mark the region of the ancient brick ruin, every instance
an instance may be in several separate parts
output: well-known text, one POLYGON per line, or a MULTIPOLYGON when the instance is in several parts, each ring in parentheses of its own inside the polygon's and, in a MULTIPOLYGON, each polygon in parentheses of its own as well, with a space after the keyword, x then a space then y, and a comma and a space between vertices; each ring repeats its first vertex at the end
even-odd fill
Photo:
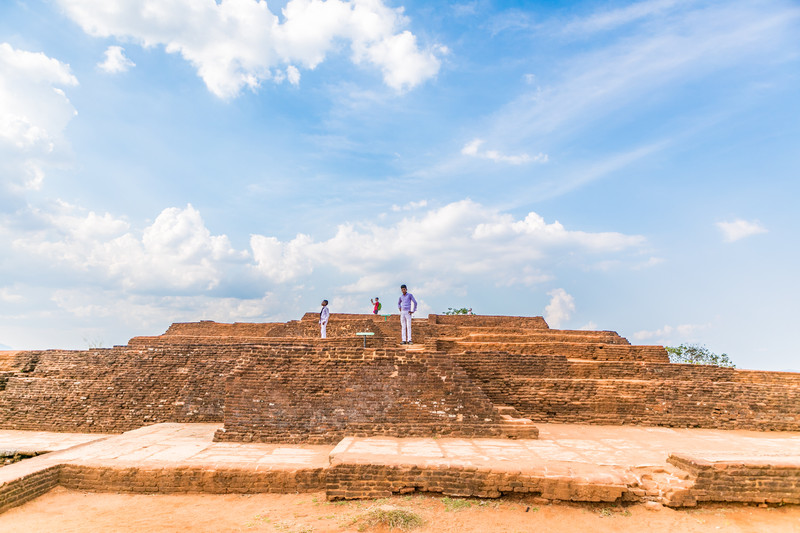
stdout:
MULTIPOLYGON (((301 320, 267 324, 198 322, 174 324, 161 336, 132 338, 127 345, 107 349, 30 351, 0 354, 0 429, 101 433, 119 433, 162 423, 215 423, 214 441, 330 445, 361 437, 474 437, 536 439, 538 422, 791 431, 800 431, 800 374, 752 371, 670 363, 663 346, 634 346, 613 331, 551 330, 541 317, 461 316, 432 315, 414 321, 414 346, 400 345, 398 316, 333 314, 328 329, 328 339, 320 340, 316 314, 308 313, 301 320)), ((714 461, 678 454, 669 461, 693 479, 668 494, 648 489, 644 480, 612 485, 552 481, 548 475, 476 469, 468 472, 432 467, 332 462, 309 473, 302 490, 326 490, 330 498, 372 497, 411 490, 427 490, 459 495, 497 496, 505 492, 527 492, 587 501, 634 500, 657 493, 668 505, 692 505, 701 500, 800 502, 800 461, 736 463, 736 459, 714 461)), ((54 484, 95 489, 101 485, 148 487, 208 486, 215 491, 247 491, 263 484, 292 488, 284 473, 272 472, 269 478, 210 473, 199 467, 165 480, 159 469, 99 472, 79 462, 53 461, 18 481, 20 494, 38 494, 54 484)))
POLYGON ((635 346, 612 331, 550 330, 542 317, 437 316, 414 320, 415 346, 400 346, 398 316, 332 315, 328 339, 319 339, 315 314, 307 314, 302 320, 273 324, 223 324, 212 322, 175 324, 162 336, 133 338, 126 346, 82 351, 57 350, 18 352, 0 362, 0 428, 86 432, 120 432, 159 422, 225 422, 218 440, 277 442, 335 442, 347 435, 535 437, 535 427, 523 421, 773 430, 800 430, 800 374, 747 371, 719 367, 671 364, 662 346, 635 346), (372 332, 365 349, 357 332, 372 332))

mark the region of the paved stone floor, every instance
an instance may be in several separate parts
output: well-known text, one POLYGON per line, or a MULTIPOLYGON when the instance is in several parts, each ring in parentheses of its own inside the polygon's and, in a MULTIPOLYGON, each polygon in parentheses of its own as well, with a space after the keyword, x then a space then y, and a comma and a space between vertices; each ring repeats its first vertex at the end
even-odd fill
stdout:
POLYGON ((124 466, 156 463, 189 466, 234 466, 249 468, 267 465, 284 465, 290 468, 323 466, 336 462, 470 466, 522 470, 550 465, 561 465, 621 468, 664 465, 669 453, 688 453, 703 457, 797 457, 800 453, 800 432, 767 432, 623 426, 604 426, 537 424, 541 437, 537 440, 422 438, 346 438, 337 445, 289 445, 254 443, 213 442, 213 435, 221 424, 168 424, 145 427, 119 435, 85 434, 0 430, 0 450, 14 450, 30 452, 60 451, 51 455, 60 461, 124 466))
POLYGON ((0 455, 7 456, 12 456, 16 453, 29 454, 62 450, 81 444, 110 436, 102 434, 64 433, 36 431, 0 430, 0 455))
POLYGON ((53 452, 0 468, 0 485, 55 465, 68 464, 109 468, 208 469, 231 469, 250 472, 282 470, 297 471, 343 464, 414 465, 426 468, 472 469, 554 476, 569 476, 582 481, 629 484, 639 469, 670 468, 665 459, 672 453, 685 453, 713 460, 742 457, 800 464, 800 432, 763 432, 621 426, 602 426, 539 424, 540 436, 538 440, 421 438, 346 438, 336 445, 291 445, 252 443, 213 442, 213 435, 221 424, 179 424, 167 423, 145 427, 119 435, 89 435, 15 431, 0 431, 0 449, 53 452))

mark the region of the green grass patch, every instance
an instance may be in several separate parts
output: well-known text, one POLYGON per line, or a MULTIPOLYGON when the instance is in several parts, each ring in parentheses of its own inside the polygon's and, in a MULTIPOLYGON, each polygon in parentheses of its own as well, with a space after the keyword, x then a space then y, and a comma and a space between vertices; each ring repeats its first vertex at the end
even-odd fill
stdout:
POLYGON ((453 512, 472 507, 473 501, 466 499, 445 497, 441 500, 444 505, 446 512, 453 512))

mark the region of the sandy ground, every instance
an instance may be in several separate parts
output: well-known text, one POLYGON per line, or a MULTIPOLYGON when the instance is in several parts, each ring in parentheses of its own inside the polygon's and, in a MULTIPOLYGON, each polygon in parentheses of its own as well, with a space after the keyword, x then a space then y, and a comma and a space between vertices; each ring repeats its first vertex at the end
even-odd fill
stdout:
POLYGON ((41 498, 0 515, 0 531, 7 532, 211 532, 269 532, 302 533, 372 531, 381 532, 390 530, 383 526, 365 527, 363 519, 370 509, 380 505, 389 505, 414 512, 426 522, 414 532, 538 532, 709 532, 800 533, 800 506, 790 506, 763 508, 739 505, 706 505, 691 509, 675 510, 664 508, 653 512, 640 504, 622 507, 598 504, 542 504, 529 497, 493 500, 455 499, 424 495, 401 496, 375 501, 326 502, 323 493, 284 495, 149 495, 90 493, 56 488, 41 498))

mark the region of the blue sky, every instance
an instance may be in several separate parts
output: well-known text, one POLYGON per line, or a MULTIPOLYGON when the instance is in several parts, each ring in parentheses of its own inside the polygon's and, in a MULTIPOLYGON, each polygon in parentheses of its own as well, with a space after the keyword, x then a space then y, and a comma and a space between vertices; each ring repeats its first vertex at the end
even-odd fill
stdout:
POLYGON ((498 2, 174 0, 8 0, 0 9, 0 350, 123 344, 134 335, 159 334, 175 321, 283 321, 298 318, 327 298, 333 312, 369 312, 369 298, 379 295, 390 310, 404 282, 428 314, 466 306, 481 314, 544 315, 553 328, 615 330, 635 344, 701 343, 730 356, 739 367, 770 370, 800 369, 794 341, 798 313, 800 116, 800 4, 788 1, 498 2))

